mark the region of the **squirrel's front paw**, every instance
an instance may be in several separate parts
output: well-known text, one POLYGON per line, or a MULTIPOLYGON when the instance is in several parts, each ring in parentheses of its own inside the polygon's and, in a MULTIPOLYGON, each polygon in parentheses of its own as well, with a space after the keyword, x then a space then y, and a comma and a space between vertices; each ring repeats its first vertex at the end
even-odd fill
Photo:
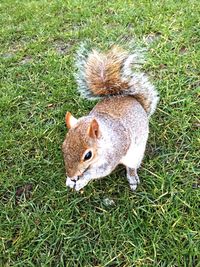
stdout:
POLYGON ((71 188, 75 188, 76 182, 77 181, 73 181, 68 177, 67 176, 66 182, 66 186, 71 188))
POLYGON ((77 191, 81 190, 86 184, 78 181, 75 183, 74 189, 77 191))
POLYGON ((76 181, 74 188, 77 192, 78 191, 80 190, 87 185, 89 181, 85 179, 78 179, 80 180, 76 181))
POLYGON ((77 191, 81 190, 81 189, 87 185, 89 181, 88 179, 79 179, 78 176, 76 180, 72 180, 68 177, 67 176, 66 182, 66 186, 76 190, 77 191))

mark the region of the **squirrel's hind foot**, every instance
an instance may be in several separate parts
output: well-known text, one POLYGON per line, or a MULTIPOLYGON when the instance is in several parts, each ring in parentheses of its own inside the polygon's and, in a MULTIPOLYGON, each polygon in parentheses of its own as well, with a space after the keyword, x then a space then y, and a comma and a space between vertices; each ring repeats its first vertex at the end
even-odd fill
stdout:
POLYGON ((131 190, 134 191, 135 191, 137 187, 140 182, 139 176, 137 175, 137 171, 136 169, 127 167, 127 178, 129 182, 131 190))

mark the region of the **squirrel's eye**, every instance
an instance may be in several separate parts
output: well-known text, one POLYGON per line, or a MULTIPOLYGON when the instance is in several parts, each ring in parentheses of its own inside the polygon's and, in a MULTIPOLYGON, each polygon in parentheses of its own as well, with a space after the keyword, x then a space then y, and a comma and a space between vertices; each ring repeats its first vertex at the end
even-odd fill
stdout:
POLYGON ((92 153, 93 152, 89 151, 85 154, 84 159, 84 161, 88 161, 87 160, 91 159, 92 155, 92 153))

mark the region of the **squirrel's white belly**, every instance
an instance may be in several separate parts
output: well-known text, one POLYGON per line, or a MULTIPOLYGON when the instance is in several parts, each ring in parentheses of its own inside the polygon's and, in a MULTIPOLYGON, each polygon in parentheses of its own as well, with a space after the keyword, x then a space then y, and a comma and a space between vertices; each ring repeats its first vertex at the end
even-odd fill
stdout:
POLYGON ((140 165, 143 158, 146 145, 146 141, 145 143, 139 144, 132 143, 128 150, 126 155, 121 159, 120 163, 123 164, 128 167, 131 168, 137 169, 140 165))

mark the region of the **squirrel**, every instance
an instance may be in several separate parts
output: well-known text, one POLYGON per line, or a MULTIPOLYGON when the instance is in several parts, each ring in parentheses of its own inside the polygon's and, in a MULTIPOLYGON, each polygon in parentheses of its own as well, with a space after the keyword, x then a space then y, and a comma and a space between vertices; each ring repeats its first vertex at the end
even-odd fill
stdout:
POLYGON ((107 52, 100 52, 96 49, 86 53, 83 51, 78 53, 77 67, 78 67, 77 81, 80 94, 87 99, 101 99, 88 115, 77 119, 67 112, 65 117, 66 125, 69 130, 63 143, 62 148, 67 177, 65 185, 78 191, 87 185, 89 181, 109 175, 116 167, 119 163, 125 165, 127 172, 127 177, 131 190, 135 190, 140 181, 137 172, 143 158, 148 137, 149 129, 149 118, 155 111, 159 98, 158 93, 145 74, 138 71, 137 64, 140 64, 137 52, 130 53, 118 46, 114 46, 107 52))

